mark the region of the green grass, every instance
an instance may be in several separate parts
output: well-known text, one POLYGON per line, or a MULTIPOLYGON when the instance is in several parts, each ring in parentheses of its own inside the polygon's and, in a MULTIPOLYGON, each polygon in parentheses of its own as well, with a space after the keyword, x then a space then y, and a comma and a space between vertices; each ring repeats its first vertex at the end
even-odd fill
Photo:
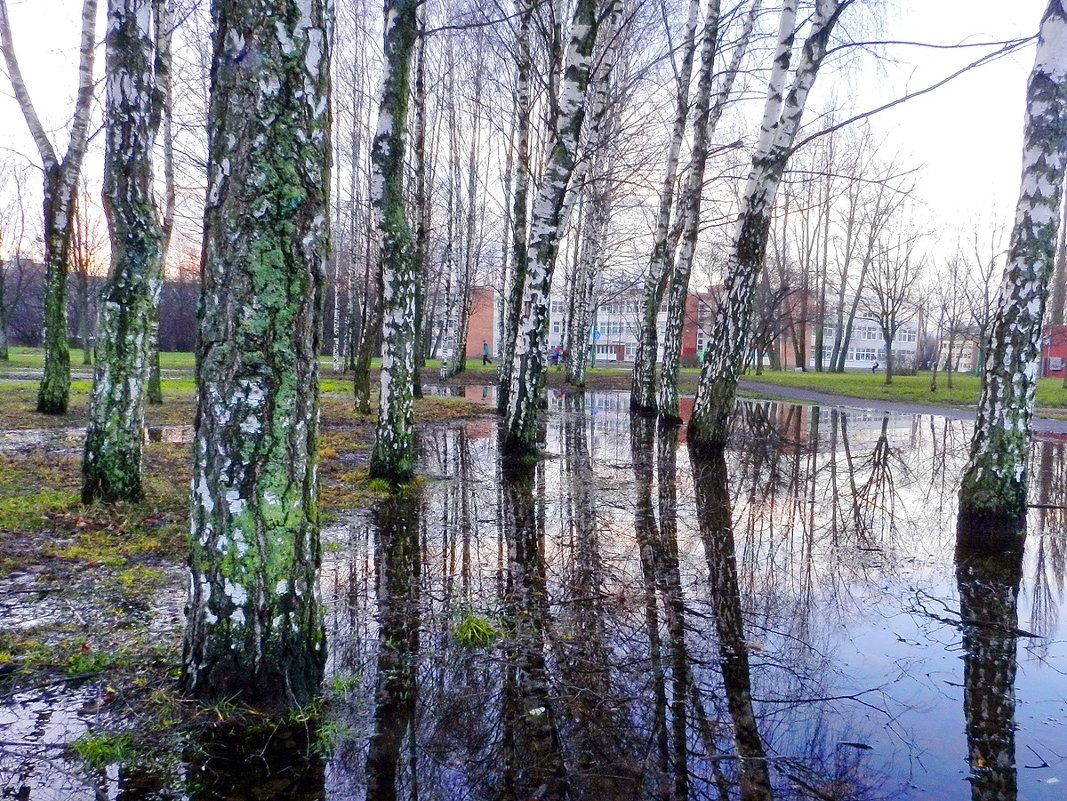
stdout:
MULTIPOLYGON (((779 386, 800 388, 853 398, 967 407, 977 406, 980 393, 980 380, 978 376, 953 374, 953 389, 948 389, 945 373, 938 373, 938 390, 930 391, 930 372, 922 372, 913 376, 894 376, 892 385, 886 385, 884 372, 873 374, 865 370, 841 373, 827 373, 767 372, 762 375, 747 374, 744 379, 779 386)), ((1039 379, 1035 402, 1038 408, 1059 409, 1067 408, 1067 393, 1059 378, 1039 379)))

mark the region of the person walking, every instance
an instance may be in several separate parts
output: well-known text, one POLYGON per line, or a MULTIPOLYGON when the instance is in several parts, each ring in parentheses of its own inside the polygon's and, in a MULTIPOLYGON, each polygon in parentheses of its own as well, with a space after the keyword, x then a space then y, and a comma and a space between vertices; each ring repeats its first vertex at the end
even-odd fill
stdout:
POLYGON ((490 349, 488 345, 487 341, 483 340, 482 351, 482 360, 483 366, 494 363, 490 357, 490 349))

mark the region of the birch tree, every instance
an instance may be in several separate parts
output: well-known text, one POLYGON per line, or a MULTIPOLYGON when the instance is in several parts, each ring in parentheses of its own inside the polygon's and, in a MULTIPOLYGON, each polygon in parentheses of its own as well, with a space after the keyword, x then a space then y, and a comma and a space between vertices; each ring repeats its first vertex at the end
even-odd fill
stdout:
MULTIPOLYGON (((155 69, 160 108, 160 123, 162 134, 162 150, 164 193, 161 225, 162 229, 161 261, 165 266, 174 228, 177 200, 174 164, 174 139, 172 77, 173 63, 172 51, 173 23, 168 0, 154 0, 153 6, 156 17, 155 34, 155 69)), ((147 403, 155 405, 163 403, 160 365, 159 326, 159 301, 153 310, 154 314, 147 394, 147 403)))
POLYGON ((141 496, 141 463, 146 385, 154 339, 156 313, 163 273, 163 232, 153 196, 153 151, 163 102, 156 82, 156 27, 166 22, 155 17, 159 9, 154 0, 109 0, 106 52, 105 158, 103 200, 112 243, 112 266, 104 291, 89 422, 84 451, 82 502, 134 500, 141 496))
POLYGON ((86 146, 93 90, 93 72, 97 0, 84 0, 82 7, 78 89, 67 149, 61 159, 57 154, 34 107, 16 56, 8 14, 7 0, 0 0, 0 46, 12 88, 41 159, 43 172, 43 235, 46 272, 45 286, 44 333, 45 358, 43 378, 39 388, 37 410, 49 414, 62 414, 66 412, 69 399, 70 374, 66 300, 66 286, 74 205, 86 146))
POLYGON ((414 472, 417 457, 413 420, 412 382, 415 368, 416 285, 420 271, 413 257, 413 239, 406 215, 403 183, 411 68, 418 30, 417 11, 419 0, 387 0, 385 7, 385 61, 377 130, 371 150, 371 201, 381 242, 379 254, 382 315, 382 367, 380 375, 379 413, 370 465, 370 476, 398 483, 408 481, 414 472))
POLYGON ((830 36, 842 13, 854 0, 818 0, 791 86, 786 90, 797 26, 797 0, 786 0, 782 10, 775 53, 761 128, 742 201, 723 292, 710 339, 717 347, 710 350, 704 363, 689 429, 689 442, 697 444, 724 446, 728 433, 728 419, 733 407, 737 381, 748 351, 749 323, 756 289, 762 270, 774 197, 791 152, 809 94, 826 53, 830 36))
POLYGON ((682 203, 681 238, 678 253, 671 270, 668 288, 668 304, 658 402, 660 416, 667 420, 679 420, 677 383, 680 364, 681 341, 689 284, 699 231, 705 170, 709 155, 710 141, 732 92, 734 80, 738 74, 761 2, 753 2, 745 21, 743 30, 717 93, 712 95, 715 62, 719 49, 720 27, 720 0, 710 0, 706 15, 704 35, 701 51, 701 64, 693 129, 693 143, 682 203))
POLYGON ((514 192, 511 209, 511 269, 508 275, 503 334, 499 352, 497 407, 499 412, 507 413, 524 285, 526 281, 528 208, 530 180, 530 138, 532 99, 532 60, 530 44, 530 27, 535 5, 534 0, 516 0, 519 7, 519 25, 516 37, 516 71, 514 104, 516 124, 514 154, 514 192))
POLYGON ((550 285, 559 244, 561 215, 572 173, 585 115, 585 98, 600 19, 598 0, 578 0, 575 7, 565 61, 555 125, 544 175, 531 209, 529 242, 525 255, 525 274, 521 310, 513 309, 519 316, 503 432, 504 451, 516 455, 533 453, 536 449, 536 423, 543 380, 550 285))
POLYGON ((198 403, 192 492, 190 577, 183 668, 185 690, 199 697, 233 697, 274 706, 296 706, 306 702, 318 691, 327 655, 317 582, 320 560, 317 471, 318 423, 318 354, 329 229, 330 153, 330 54, 332 10, 330 0, 273 0, 252 4, 237 0, 215 0, 212 7, 214 45, 211 72, 208 180, 197 371, 198 403))
POLYGON ((639 411, 656 412, 656 370, 658 339, 657 318, 669 274, 669 265, 674 252, 667 237, 671 226, 671 215, 682 142, 685 134, 689 108, 689 93, 696 48, 696 31, 699 15, 700 0, 690 0, 685 33, 681 46, 682 62, 677 70, 675 112, 665 171, 661 185, 649 267, 645 279, 638 341, 631 383, 631 408, 639 411))
POLYGON ((1024 131, 1021 187, 1007 260, 989 341, 977 419, 970 449, 970 458, 960 486, 960 532, 962 539, 1003 524, 1022 525, 1026 512, 1027 468, 1034 397, 1038 368, 1042 320, 1052 275, 1067 152, 1067 11, 1062 0, 1050 0, 1041 20, 1035 64, 1028 83, 1024 131))

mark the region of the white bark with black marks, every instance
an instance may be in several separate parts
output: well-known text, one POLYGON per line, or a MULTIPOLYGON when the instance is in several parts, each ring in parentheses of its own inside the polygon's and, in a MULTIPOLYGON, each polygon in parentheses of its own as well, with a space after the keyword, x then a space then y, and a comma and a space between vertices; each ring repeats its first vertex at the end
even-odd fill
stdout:
POLYGON ((208 180, 197 369, 198 404, 192 489, 189 591, 182 684, 197 697, 237 699, 278 708, 305 705, 319 690, 327 655, 317 579, 321 560, 318 507, 318 360, 329 235, 330 148, 330 58, 332 10, 331 0, 272 0, 251 5, 241 0, 215 0, 212 6, 215 45, 211 73, 208 180))
POLYGON ((752 308, 763 265, 774 199, 798 131, 808 97, 826 53, 829 38, 842 12, 854 0, 818 0, 792 83, 787 94, 786 89, 797 25, 797 0, 786 0, 782 11, 775 54, 761 128, 739 214, 733 247, 727 267, 725 286, 709 341, 717 344, 708 351, 703 366, 692 418, 689 424, 689 441, 699 446, 723 447, 727 439, 729 417, 733 409, 737 382, 748 352, 752 308))
POLYGON ((968 463, 960 489, 961 535, 966 529, 1023 522, 1026 512, 1027 468, 1034 397, 1038 372, 1042 320, 1052 275, 1067 152, 1067 13, 1062 0, 1050 0, 1042 19, 1035 63, 1028 83, 1020 193, 1007 261, 988 342, 982 392, 968 463))
POLYGON ((557 116, 544 176, 531 209, 529 243, 525 257, 526 270, 520 322, 518 327, 503 432, 506 453, 515 456, 530 455, 537 450, 537 416, 544 377, 551 278, 559 243, 561 214, 574 166, 585 114, 585 102, 599 22, 599 3, 595 0, 578 0, 574 13, 561 88, 557 116))

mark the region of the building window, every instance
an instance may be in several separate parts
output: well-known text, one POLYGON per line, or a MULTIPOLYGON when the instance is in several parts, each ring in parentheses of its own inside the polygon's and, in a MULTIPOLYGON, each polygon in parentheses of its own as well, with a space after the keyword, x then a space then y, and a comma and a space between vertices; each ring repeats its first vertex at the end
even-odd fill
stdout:
POLYGON ((561 325, 560 321, 553 321, 552 326, 552 334, 559 334, 561 330, 561 325))

